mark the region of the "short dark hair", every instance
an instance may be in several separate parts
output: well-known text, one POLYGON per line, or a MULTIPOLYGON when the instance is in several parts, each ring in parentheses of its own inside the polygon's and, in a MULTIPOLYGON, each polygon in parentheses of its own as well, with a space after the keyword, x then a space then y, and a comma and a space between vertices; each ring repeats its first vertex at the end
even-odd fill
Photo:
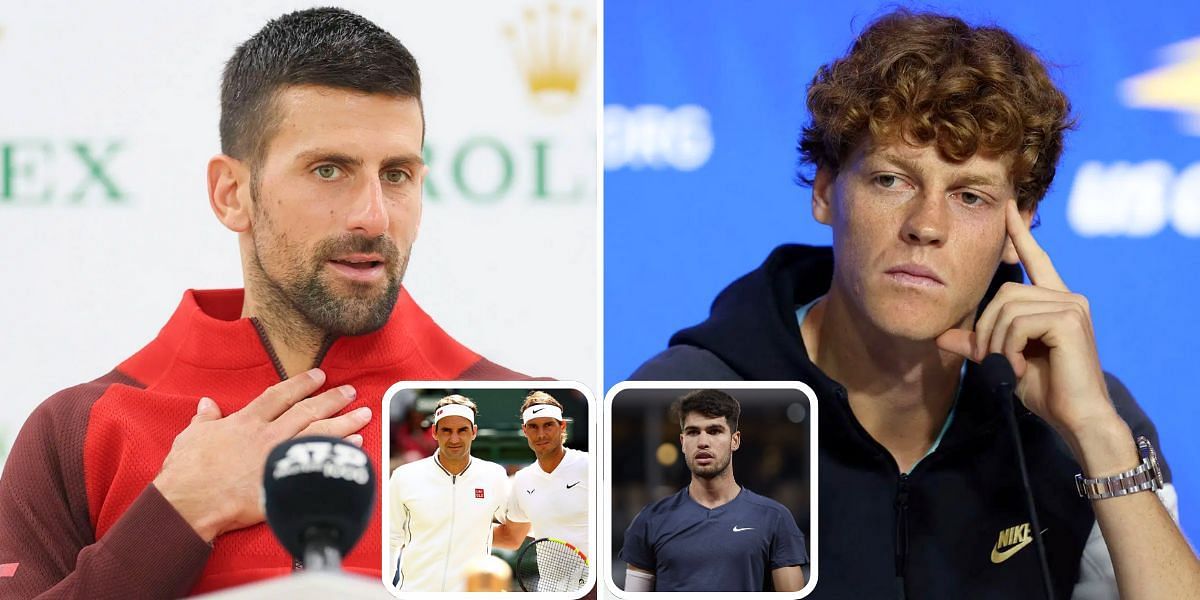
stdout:
POLYGON ((730 395, 719 390, 695 390, 677 399, 672 405, 671 411, 677 416, 682 430, 687 414, 692 413, 698 413, 708 418, 725 417, 731 432, 737 432, 740 413, 740 403, 730 395))
POLYGON ((860 34, 847 55, 821 67, 808 87, 807 102, 812 121, 803 130, 798 143, 801 167, 797 180, 810 186, 814 180, 804 172, 807 165, 838 171, 854 149, 869 138, 880 144, 901 141, 914 145, 934 144, 942 157, 953 162, 965 161, 978 152, 1013 156, 1012 176, 1020 209, 1035 209, 1051 184, 1063 146, 1063 133, 1075 125, 1067 97, 1055 85, 1038 55, 1009 32, 996 26, 972 26, 957 17, 898 9, 875 20, 860 34))
POLYGON ((340 8, 315 8, 289 13, 269 22, 258 32, 238 47, 224 68, 221 92, 220 138, 222 153, 255 164, 261 161, 280 118, 274 102, 279 92, 287 86, 311 84, 420 100, 421 88, 419 69, 413 56, 396 38, 364 17, 340 8))

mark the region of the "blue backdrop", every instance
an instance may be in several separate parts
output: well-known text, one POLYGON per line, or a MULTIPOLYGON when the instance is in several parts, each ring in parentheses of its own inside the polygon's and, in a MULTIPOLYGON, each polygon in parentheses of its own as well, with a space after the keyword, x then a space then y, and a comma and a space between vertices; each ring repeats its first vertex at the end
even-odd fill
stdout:
MULTIPOLYGON (((738 276, 756 267, 773 247, 783 242, 830 243, 829 231, 811 219, 809 190, 794 185, 796 136, 805 121, 805 88, 818 66, 844 53, 864 25, 887 9, 877 2, 649 2, 610 0, 605 1, 605 386, 621 381, 644 360, 663 349, 672 332, 703 320, 716 293, 738 276)), ((1194 384, 1198 365, 1197 297, 1200 287, 1200 8, 1195 2, 1162 2, 1142 11, 1125 2, 1095 3, 1083 10, 1077 2, 1046 1, 1015 6, 944 2, 918 6, 962 15, 973 23, 994 23, 1011 30, 1055 65, 1054 76, 1072 100, 1080 128, 1070 133, 1055 183, 1041 207, 1041 227, 1034 232, 1071 288, 1090 298, 1102 363, 1126 383, 1159 427, 1162 449, 1172 463, 1186 533, 1200 543, 1200 441, 1193 430, 1200 415, 1194 384)))

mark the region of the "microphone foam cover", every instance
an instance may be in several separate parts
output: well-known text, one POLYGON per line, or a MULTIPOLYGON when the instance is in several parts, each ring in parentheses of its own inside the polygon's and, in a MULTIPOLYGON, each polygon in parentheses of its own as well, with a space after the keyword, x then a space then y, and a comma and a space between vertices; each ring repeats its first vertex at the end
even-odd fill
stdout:
POLYGON ((263 477, 265 509, 267 522, 283 546, 295 557, 302 558, 307 537, 314 529, 330 536, 343 557, 349 553, 364 531, 371 516, 376 490, 374 470, 366 453, 359 448, 337 438, 311 436, 291 439, 275 447, 268 455, 263 477))
POLYGON ((1015 372, 1007 358, 1000 353, 991 353, 986 356, 980 364, 980 372, 987 389, 997 393, 1005 384, 1010 392, 1015 388, 1016 382, 1015 372))

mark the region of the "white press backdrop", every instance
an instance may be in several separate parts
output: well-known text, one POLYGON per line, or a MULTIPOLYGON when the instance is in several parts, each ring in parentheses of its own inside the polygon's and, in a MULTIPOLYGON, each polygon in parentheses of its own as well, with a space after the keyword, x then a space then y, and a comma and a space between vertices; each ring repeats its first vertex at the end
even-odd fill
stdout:
MULTIPOLYGON (((218 150, 219 72, 236 46, 275 16, 312 5, 284 0, 249 3, 232 0, 153 4, 124 0, 99 3, 3 1, 0 11, 0 172, 0 353, 4 392, 0 407, 0 460, 32 407, 54 391, 102 375, 154 336, 187 288, 241 287, 236 238, 211 215, 205 191, 205 163, 218 150)), ((589 2, 532 0, 525 2, 342 2, 396 35, 415 55, 423 71, 429 165, 423 224, 405 282, 416 299, 451 335, 494 361, 526 373, 577 380, 597 390, 597 263, 595 6, 589 2)))

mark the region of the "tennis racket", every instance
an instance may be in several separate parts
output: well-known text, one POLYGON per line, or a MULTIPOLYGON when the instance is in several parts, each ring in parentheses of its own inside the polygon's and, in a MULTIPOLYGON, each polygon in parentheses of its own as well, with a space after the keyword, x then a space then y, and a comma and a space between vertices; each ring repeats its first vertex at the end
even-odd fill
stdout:
POLYGON ((574 591, 582 589, 587 583, 590 567, 586 555, 573 545, 562 540, 550 538, 541 538, 530 543, 518 555, 516 566, 516 574, 521 590, 528 592, 553 592, 574 591))

